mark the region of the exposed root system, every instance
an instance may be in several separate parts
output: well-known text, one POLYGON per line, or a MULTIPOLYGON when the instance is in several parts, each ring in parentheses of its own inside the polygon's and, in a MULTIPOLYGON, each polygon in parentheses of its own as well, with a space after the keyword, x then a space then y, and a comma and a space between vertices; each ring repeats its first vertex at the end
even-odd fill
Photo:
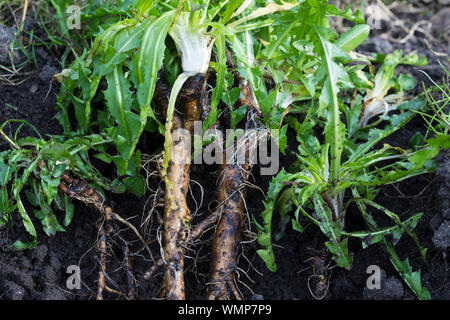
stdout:
POLYGON ((119 233, 117 223, 124 224, 136 234, 146 248, 152 258, 150 250, 142 237, 134 226, 115 212, 110 206, 106 204, 101 194, 92 188, 84 181, 71 178, 67 173, 64 173, 61 178, 59 189, 68 196, 79 200, 86 204, 90 205, 97 209, 102 215, 102 219, 98 226, 98 260, 100 267, 98 275, 97 300, 103 300, 105 291, 119 295, 127 299, 135 299, 136 295, 135 290, 135 281, 132 271, 131 256, 128 243, 119 233), (109 234, 118 237, 121 242, 123 258, 122 266, 126 273, 128 290, 127 295, 117 290, 110 288, 107 283, 108 277, 107 273, 108 243, 108 238, 109 234))
POLYGON ((211 265, 210 278, 207 287, 207 293, 206 298, 210 300, 222 300, 229 299, 231 291, 235 298, 241 300, 242 296, 237 288, 235 284, 234 274, 236 269, 236 264, 239 253, 242 230, 242 223, 244 219, 245 206, 244 204, 245 192, 244 183, 248 178, 248 172, 237 165, 226 165, 222 166, 220 177, 218 199, 220 204, 218 209, 221 214, 221 219, 217 228, 212 247, 211 265))
POLYGON ((201 114, 199 96, 200 89, 203 81, 203 75, 199 74, 187 80, 177 100, 177 106, 182 106, 174 115, 172 129, 172 144, 169 148, 171 155, 166 178, 165 176, 166 186, 164 204, 164 229, 162 241, 164 264, 164 278, 163 285, 165 289, 166 299, 185 300, 184 276, 183 274, 184 268, 184 250, 183 245, 187 237, 191 215, 186 200, 189 184, 189 172, 191 161, 191 150, 190 145, 194 122, 199 119, 201 114))

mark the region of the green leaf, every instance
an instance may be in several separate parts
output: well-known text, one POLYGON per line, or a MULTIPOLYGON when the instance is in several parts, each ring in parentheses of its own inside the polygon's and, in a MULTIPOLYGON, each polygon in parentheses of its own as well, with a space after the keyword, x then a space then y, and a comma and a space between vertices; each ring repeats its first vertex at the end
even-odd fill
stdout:
POLYGON ((16 240, 12 245, 13 248, 20 251, 28 249, 32 249, 36 247, 38 243, 37 241, 28 242, 24 242, 20 240, 16 240))
POLYGON ((285 154, 285 150, 287 145, 287 134, 288 124, 281 126, 281 129, 271 129, 271 137, 277 145, 281 153, 285 154))
POLYGON ((404 74, 400 74, 398 78, 397 79, 398 84, 399 84, 401 92, 402 91, 406 91, 411 90, 415 88, 417 84, 417 82, 412 76, 404 74))
POLYGON ((132 103, 132 95, 130 89, 130 83, 125 77, 121 66, 115 66, 110 74, 106 77, 107 81, 108 87, 104 92, 104 94, 109 113, 113 116, 115 120, 118 124, 120 129, 120 133, 126 138, 127 143, 129 143, 133 140, 132 127, 130 127, 126 116, 126 112, 130 112, 132 103))
POLYGON ((134 194, 139 197, 144 195, 146 190, 146 183, 144 177, 140 175, 133 177, 128 177, 123 180, 123 182, 128 190, 134 194))
POLYGON ((37 242, 37 235, 36 230, 23 204, 21 199, 20 194, 24 185, 29 181, 30 175, 36 167, 40 159, 39 155, 25 170, 20 180, 15 180, 12 187, 13 191, 13 196, 16 201, 17 208, 22 218, 22 222, 26 230, 33 238, 33 243, 37 242))
POLYGON ((275 258, 273 252, 271 236, 272 222, 272 216, 276 200, 279 194, 284 187, 283 181, 288 180, 289 175, 282 169, 272 180, 269 186, 266 198, 267 199, 264 203, 265 210, 260 214, 263 219, 264 230, 259 230, 258 235, 257 242, 264 248, 257 251, 257 252, 263 260, 270 271, 275 272, 276 268, 275 258))
POLYGON ((235 128, 238 123, 245 117, 247 109, 247 107, 246 105, 242 105, 236 109, 231 111, 231 128, 235 128))
POLYGON ((276 37, 277 38, 272 40, 268 46, 264 49, 264 55, 267 59, 266 62, 270 61, 275 53, 275 52, 279 52, 279 48, 282 42, 291 35, 291 31, 299 22, 300 21, 296 19, 292 19, 292 20, 288 25, 284 26, 283 31, 276 37))
MULTIPOLYGON (((394 225, 396 226, 381 229, 377 229, 372 231, 356 231, 348 233, 344 232, 343 235, 347 237, 352 237, 361 239, 362 245, 364 249, 370 245, 378 243, 391 234, 394 239, 394 244, 398 242, 405 231, 398 225, 394 225)), ((415 228, 423 214, 421 213, 417 213, 404 221, 403 224, 411 230, 415 228)))
POLYGON ((341 241, 336 243, 334 242, 329 241, 325 243, 325 244, 329 250, 333 255, 333 259, 336 261, 337 265, 343 268, 350 269, 352 264, 352 257, 349 255, 347 241, 348 243, 348 238, 346 238, 341 241))
MULTIPOLYGON (((146 29, 139 49, 134 60, 134 66, 137 83, 137 95, 140 106, 140 119, 141 123, 140 134, 143 131, 147 118, 150 117, 159 123, 159 122, 151 108, 151 104, 157 79, 157 74, 162 65, 165 47, 165 41, 170 27, 175 16, 175 11, 169 11, 150 24, 146 29)), ((160 128, 162 132, 162 124, 160 128)))
POLYGON ((20 198, 21 197, 17 195, 16 197, 17 207, 22 218, 22 222, 26 230, 33 238, 33 243, 36 242, 37 236, 36 230, 29 216, 26 211, 20 198))
POLYGON ((225 87, 226 60, 226 54, 225 50, 226 46, 225 41, 225 37, 223 34, 219 33, 216 38, 215 45, 217 49, 218 68, 217 72, 216 85, 213 91, 210 104, 211 108, 210 112, 207 117, 205 121, 203 130, 205 130, 213 125, 217 120, 218 114, 217 107, 223 94, 225 87))
POLYGON ((416 294, 419 299, 424 300, 431 300, 431 295, 428 289, 422 286, 421 279, 421 271, 413 271, 408 259, 401 261, 396 252, 394 247, 387 241, 385 241, 386 250, 387 250, 391 257, 391 261, 394 266, 414 293, 416 294))
POLYGON ((260 108, 262 112, 265 117, 268 117, 272 108, 275 104, 276 92, 277 94, 276 90, 273 90, 270 94, 265 96, 261 99, 262 98, 258 97, 258 101, 260 108))
POLYGON ((439 147, 445 150, 450 148, 450 135, 441 134, 437 134, 434 138, 428 139, 426 142, 433 148, 439 147))
POLYGON ((349 30, 343 34, 341 36, 335 43, 338 46, 345 51, 349 51, 353 50, 359 46, 368 36, 370 32, 370 26, 363 24, 358 24, 353 27, 349 30))
POLYGON ((333 255, 334 255, 334 259, 340 267, 350 269, 352 264, 352 257, 349 255, 347 245, 347 239, 341 240, 341 236, 343 232, 342 227, 339 222, 333 221, 332 213, 330 209, 324 202, 320 194, 316 193, 313 196, 314 209, 316 213, 320 220, 320 226, 321 231, 331 240, 325 244, 333 255))
POLYGON ((60 182, 60 178, 53 178, 52 174, 51 174, 45 166, 44 165, 41 169, 40 173, 42 189, 45 194, 47 197, 47 203, 50 204, 55 198, 58 192, 58 186, 60 182))
POLYGON ((59 223, 53 210, 49 204, 46 200, 44 195, 42 192, 42 188, 36 183, 33 188, 35 193, 35 195, 39 202, 39 210, 34 210, 33 212, 35 217, 40 220, 44 231, 47 235, 51 237, 55 235, 59 231, 65 231, 63 227, 59 223))
POLYGON ((105 53, 102 59, 104 63, 99 66, 99 75, 104 76, 108 74, 112 71, 114 67, 119 65, 123 63, 127 58, 127 52, 134 49, 138 47, 140 43, 140 38, 142 34, 145 29, 136 25, 137 20, 132 19, 128 19, 120 22, 125 29, 121 30, 113 36, 114 42, 114 47, 109 47, 107 51, 110 50, 111 54, 105 53))
POLYGON ((65 212, 64 225, 65 227, 69 226, 73 218, 74 212, 74 206, 70 199, 66 196, 64 197, 65 205, 65 212))
POLYGON ((222 97, 222 101, 230 107, 233 107, 239 98, 241 91, 242 90, 238 87, 234 87, 224 93, 222 97))
POLYGON ((95 154, 94 157, 108 164, 109 164, 113 161, 112 160, 111 156, 107 153, 97 153, 99 154, 95 154))
POLYGON ((325 34, 326 32, 323 28, 315 27, 322 47, 323 55, 322 59, 323 63, 326 68, 327 78, 324 85, 320 99, 322 103, 329 106, 328 121, 325 130, 325 136, 331 148, 330 162, 330 181, 335 182, 339 179, 341 167, 341 156, 345 142, 345 127, 340 120, 340 111, 338 97, 337 95, 339 91, 336 83, 347 74, 343 68, 333 61, 335 59, 347 59, 348 55, 339 48, 326 40, 325 34))
POLYGON ((126 174, 128 165, 127 161, 124 159, 119 155, 117 156, 113 156, 111 157, 113 161, 117 168, 118 172, 119 175, 122 176, 126 174))
POLYGON ((420 132, 416 132, 411 138, 408 144, 408 147, 412 148, 416 147, 421 147, 425 145, 424 137, 420 132))
POLYGON ((293 229, 298 232, 303 232, 304 230, 302 226, 296 221, 298 220, 292 219, 291 220, 293 229))
POLYGON ((275 273, 277 269, 275 261, 275 257, 272 248, 268 249, 261 249, 257 250, 257 253, 262 259, 265 263, 267 268, 271 271, 275 273))

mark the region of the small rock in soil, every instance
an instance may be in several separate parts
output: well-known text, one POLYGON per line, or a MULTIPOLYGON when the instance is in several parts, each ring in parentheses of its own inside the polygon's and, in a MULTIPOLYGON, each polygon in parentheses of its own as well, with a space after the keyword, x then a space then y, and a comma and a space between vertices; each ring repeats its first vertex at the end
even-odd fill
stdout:
POLYGON ((30 88, 29 92, 32 94, 36 93, 37 92, 39 88, 37 84, 33 84, 30 88))
POLYGON ((432 232, 436 232, 440 226, 442 221, 442 218, 440 214, 435 214, 431 219, 429 225, 430 223, 430 228, 434 231, 432 232))
POLYGON ((45 267, 43 271, 44 271, 44 276, 47 282, 52 283, 56 283, 58 278, 56 270, 50 266, 46 266, 48 267, 45 267))
POLYGON ((39 74, 39 78, 43 81, 51 81, 51 80, 53 77, 53 75, 59 72, 57 68, 54 66, 48 65, 47 63, 41 70, 39 74))
POLYGON ((260 294, 254 294, 251 298, 251 300, 264 300, 264 296, 260 294))
POLYGON ((450 245, 450 176, 450 151, 442 152, 439 156, 439 160, 440 162, 438 170, 436 172, 436 182, 439 186, 437 194, 439 206, 441 210, 441 217, 444 221, 440 223, 439 228, 433 229, 434 233, 432 240, 436 248, 440 249, 445 251, 450 245))
POLYGON ((369 38, 365 41, 364 46, 368 51, 383 53, 385 54, 390 53, 394 51, 393 47, 389 41, 383 38, 379 37, 372 37, 374 38, 369 38))
POLYGON ((5 297, 6 299, 15 300, 22 300, 25 294, 25 289, 22 287, 11 281, 7 280, 4 283, 5 297))
POLYGON ((61 264, 60 260, 56 257, 52 256, 51 258, 50 256, 50 264, 54 270, 58 270, 61 269, 61 264))
POLYGON ((21 265, 23 269, 28 270, 26 269, 30 269, 32 268, 32 264, 31 260, 27 257, 22 257, 21 260, 21 265))
POLYGON ((441 224, 439 228, 435 233, 432 239, 433 242, 437 249, 446 250, 446 248, 450 247, 450 221, 446 220, 441 224))
POLYGON ((364 288, 363 295, 364 299, 371 300, 396 300, 400 299, 404 296, 404 292, 402 282, 393 276, 389 278, 386 278, 386 274, 384 270, 381 270, 381 284, 380 282, 381 288, 379 289, 369 289, 366 287, 364 288))
POLYGON ((37 259, 38 262, 41 263, 43 262, 47 254, 48 250, 47 246, 43 244, 35 248, 32 252, 32 258, 37 259))
POLYGON ((445 219, 450 220, 450 208, 448 208, 442 211, 442 217, 445 219))
MULTIPOLYGON (((17 29, 0 24, 0 64, 6 65, 10 65, 11 61, 10 60, 10 44, 15 40, 17 29)), ((16 64, 20 63, 23 58, 23 56, 19 50, 17 46, 15 46, 13 52, 13 63, 16 64)))
POLYGON ((448 33, 450 29, 450 9, 448 6, 447 8, 443 8, 440 10, 433 16, 431 20, 432 26, 432 31, 434 35, 438 36, 442 34, 448 33))
POLYGON ((48 56, 48 54, 44 48, 42 47, 38 47, 35 52, 39 56, 44 60, 46 60, 48 56))

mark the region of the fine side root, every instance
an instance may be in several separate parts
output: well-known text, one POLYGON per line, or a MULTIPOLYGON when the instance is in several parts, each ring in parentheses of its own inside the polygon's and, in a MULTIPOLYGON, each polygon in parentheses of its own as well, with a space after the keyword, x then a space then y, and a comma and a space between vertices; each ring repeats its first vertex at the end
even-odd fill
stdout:
POLYGON ((123 256, 124 254, 123 266, 125 270, 127 279, 128 293, 127 297, 131 300, 134 300, 136 296, 135 289, 135 280, 132 271, 131 259, 129 247, 127 242, 122 239, 123 243, 123 256))
POLYGON ((159 224, 163 224, 163 220, 161 217, 159 208, 164 208, 164 189, 161 176, 162 164, 163 159, 162 154, 150 155, 142 154, 142 161, 141 168, 146 172, 146 185, 150 195, 144 204, 140 226, 143 231, 144 235, 150 236, 154 215, 155 213, 159 224), (155 181, 156 186, 152 186, 152 181, 155 181))
POLYGON ((124 219, 118 214, 108 205, 105 202, 102 195, 97 191, 90 187, 88 185, 85 181, 74 179, 64 173, 61 178, 66 184, 61 182, 58 187, 63 192, 70 197, 77 199, 86 204, 91 205, 95 208, 106 217, 108 217, 123 224, 132 230, 136 235, 146 249, 149 254, 150 258, 155 262, 150 249, 144 239, 136 228, 131 223, 124 219))
POLYGON ((127 299, 135 299, 135 281, 132 272, 131 255, 127 241, 119 235, 120 231, 116 224, 119 223, 125 225, 135 233, 148 252, 151 258, 153 259, 148 245, 135 227, 129 222, 116 213, 110 206, 106 204, 101 194, 89 186, 86 182, 72 178, 67 173, 63 173, 58 188, 69 197, 77 199, 88 205, 90 205, 97 209, 103 216, 102 222, 98 226, 98 259, 100 267, 98 275, 97 300, 103 300, 105 291, 119 295, 127 299), (108 286, 107 280, 112 281, 108 276, 107 271, 108 241, 108 235, 112 235, 120 239, 122 246, 122 253, 124 257, 122 262, 122 266, 126 273, 128 289, 128 293, 125 294, 108 286))
POLYGON ((310 263, 313 273, 308 277, 307 284, 310 293, 313 298, 317 300, 321 300, 325 298, 328 293, 329 285, 329 277, 330 279, 329 270, 330 270, 329 265, 331 262, 331 258, 329 254, 326 250, 315 250, 315 255, 304 262, 310 263))
POLYGON ((105 216, 104 222, 99 224, 98 230, 99 240, 98 248, 99 256, 99 261, 100 269, 98 274, 98 278, 97 297, 96 295, 97 300, 103 300, 103 292, 105 288, 106 284, 106 264, 107 246, 105 224, 111 219, 105 216))
MULTIPOLYGON (((208 230, 214 226, 220 216, 220 211, 215 211, 212 213, 191 229, 189 233, 183 246, 186 248, 192 245, 208 230)), ((155 264, 151 266, 149 270, 145 272, 144 277, 147 280, 153 277, 161 268, 164 264, 163 258, 159 258, 155 264)))

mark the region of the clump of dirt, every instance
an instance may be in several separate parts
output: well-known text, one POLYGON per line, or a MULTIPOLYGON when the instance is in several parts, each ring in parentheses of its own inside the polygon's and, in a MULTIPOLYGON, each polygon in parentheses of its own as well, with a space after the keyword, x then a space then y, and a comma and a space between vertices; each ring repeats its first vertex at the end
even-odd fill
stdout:
POLYGON ((440 156, 440 165, 436 173, 436 180, 439 186, 437 194, 438 202, 440 205, 440 210, 435 214, 430 222, 430 226, 434 233, 432 240, 436 248, 443 250, 444 257, 446 257, 446 251, 450 246, 450 152, 442 152, 440 156))
MULTIPOLYGON (((27 64, 22 68, 12 77, 4 71, 1 72, 11 81, 7 81, 0 78, 0 109, 1 107, 0 120, 1 123, 9 119, 20 119, 25 120, 37 128, 41 135, 61 133, 61 129, 55 117, 56 113, 56 96, 59 91, 59 84, 53 80, 53 75, 61 71, 59 63, 53 56, 48 53, 44 47, 40 46, 35 49, 36 57, 37 67, 30 63, 27 64)), ((19 124, 10 123, 4 129, 6 134, 13 136, 19 124)), ((35 132, 28 126, 24 126, 21 130, 20 136, 36 136, 35 132)), ((7 145, 3 139, 0 142, 0 148, 5 148, 7 145)))
POLYGON ((0 64, 5 65, 10 64, 11 60, 17 65, 23 57, 20 53, 19 49, 15 46, 11 53, 10 45, 15 41, 17 30, 14 28, 10 27, 0 24, 0 64))

